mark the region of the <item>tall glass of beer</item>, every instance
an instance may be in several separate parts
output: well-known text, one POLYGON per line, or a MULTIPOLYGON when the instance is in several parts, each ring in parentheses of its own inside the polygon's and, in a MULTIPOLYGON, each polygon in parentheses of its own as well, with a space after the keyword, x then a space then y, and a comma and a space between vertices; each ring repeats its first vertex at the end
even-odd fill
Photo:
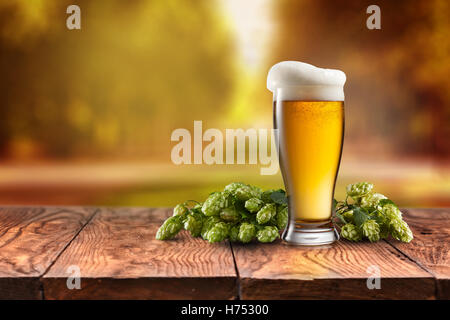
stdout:
POLYGON ((304 63, 293 61, 284 61, 273 66, 269 72, 267 82, 268 89, 273 92, 274 126, 278 130, 279 140, 279 161, 288 197, 289 215, 288 225, 283 234, 282 239, 288 243, 302 245, 322 245, 331 243, 338 240, 338 235, 332 224, 332 217, 334 189, 339 167, 343 143, 344 129, 344 95, 343 88, 347 77, 341 70, 323 69, 304 63))

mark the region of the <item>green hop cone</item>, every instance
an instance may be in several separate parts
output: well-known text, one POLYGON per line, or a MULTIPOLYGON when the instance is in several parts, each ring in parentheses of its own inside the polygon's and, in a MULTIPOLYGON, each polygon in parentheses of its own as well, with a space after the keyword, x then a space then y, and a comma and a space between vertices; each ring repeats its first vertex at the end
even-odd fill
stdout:
POLYGON ((256 236, 259 242, 266 243, 272 242, 278 238, 279 238, 279 232, 276 226, 266 226, 265 227, 258 231, 256 236))
POLYGON ((229 231, 229 226, 224 222, 221 222, 217 223, 208 231, 206 235, 206 239, 211 243, 220 242, 224 240, 228 237, 229 231))
POLYGON ((348 210, 350 211, 347 211, 343 213, 342 212, 342 217, 344 218, 347 223, 354 223, 353 210, 348 210))
POLYGON ((220 211, 226 207, 227 207, 228 203, 228 194, 220 192, 215 192, 208 197, 204 203, 202 207, 202 212, 207 216, 214 216, 219 215, 220 211))
POLYGON ((251 241, 252 241, 256 234, 256 228, 253 224, 245 222, 240 225, 238 236, 238 240, 243 243, 247 243, 251 241))
POLYGON ((402 214, 401 212, 395 205, 391 204, 387 204, 383 206, 381 211, 384 216, 385 216, 387 220, 395 220, 402 219, 402 214))
POLYGON ((210 216, 212 217, 208 217, 204 220, 201 232, 201 237, 206 240, 207 240, 207 234, 212 227, 216 224, 220 222, 221 222, 220 218, 216 216, 210 216))
POLYGON ((239 233, 240 227, 239 225, 235 225, 230 228, 229 237, 230 241, 235 242, 239 241, 239 233))
POLYGON ((196 212, 203 214, 201 208, 202 210, 203 203, 198 203, 190 210, 196 212))
POLYGON ((281 206, 277 206, 277 211, 274 221, 275 219, 275 224, 278 228, 279 230, 283 230, 286 228, 288 220, 288 207, 284 205, 279 205, 281 206))
POLYGON ((156 239, 159 240, 167 240, 171 239, 176 236, 183 226, 181 217, 179 216, 173 216, 168 218, 158 230, 156 234, 156 239))
POLYGON ((237 222, 240 220, 241 216, 237 210, 233 207, 229 207, 221 210, 220 214, 220 218, 225 221, 228 222, 237 222))
POLYGON ((264 204, 263 201, 258 198, 251 198, 245 202, 245 207, 249 212, 254 213, 259 211, 263 205, 264 204))
POLYGON ((391 220, 390 225, 391 234, 394 239, 404 242, 409 242, 413 239, 413 235, 412 232, 406 222, 400 219, 393 219, 395 220, 391 220))
POLYGON ((340 235, 344 238, 351 241, 359 241, 362 239, 362 235, 361 233, 356 226, 350 223, 346 223, 341 229, 341 231, 340 235))
POLYGON ((265 224, 271 220, 276 214, 276 205, 272 203, 269 203, 259 210, 256 216, 256 220, 258 224, 263 225, 261 224, 265 224))
POLYGON ((200 236, 202 230, 204 217, 203 214, 197 213, 198 212, 193 212, 189 214, 188 214, 184 221, 184 229, 190 232, 193 237, 197 237, 200 236))
POLYGON ((380 227, 376 221, 374 220, 366 220, 362 225, 362 231, 364 236, 368 238, 371 242, 375 242, 380 240, 380 227))
POLYGON ((224 191, 234 195, 236 192, 236 190, 242 187, 245 187, 246 185, 246 184, 239 182, 234 182, 232 183, 231 183, 226 186, 225 185, 224 191))
POLYGON ((361 207, 366 208, 377 208, 379 204, 380 200, 384 199, 388 199, 383 194, 370 192, 369 193, 365 195, 361 198, 360 203, 361 207))
POLYGON ((338 201, 335 199, 334 198, 335 204, 335 209, 336 211, 340 211, 342 208, 346 206, 346 202, 344 201, 338 201))
POLYGON ((173 212, 173 216, 186 216, 189 211, 187 207, 183 204, 178 204, 174 207, 173 212))
POLYGON ((389 225, 385 224, 381 224, 380 227, 380 237, 381 239, 385 239, 389 237, 389 225))
POLYGON ((362 197, 369 193, 373 188, 373 184, 366 182, 359 182, 361 183, 350 184, 346 187, 347 195, 353 198, 353 199, 357 199, 362 197))
POLYGON ((240 187, 235 190, 234 195, 238 201, 244 201, 248 200, 252 198, 259 198, 261 194, 261 192, 258 188, 249 186, 245 185, 240 187))

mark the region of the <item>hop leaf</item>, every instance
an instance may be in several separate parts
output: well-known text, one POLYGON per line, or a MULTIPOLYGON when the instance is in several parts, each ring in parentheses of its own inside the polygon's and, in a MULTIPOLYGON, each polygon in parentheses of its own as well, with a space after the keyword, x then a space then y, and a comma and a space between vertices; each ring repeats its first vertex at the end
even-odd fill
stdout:
POLYGON ((265 224, 271 220, 276 214, 276 208, 275 204, 271 203, 269 203, 259 210, 256 216, 256 219, 257 223, 262 225, 265 224))
POLYGON ((264 228, 258 231, 256 236, 259 242, 266 243, 272 242, 278 238, 279 238, 279 233, 278 229, 274 226, 265 226, 264 228))
POLYGON ((380 227, 376 221, 374 220, 366 220, 362 225, 362 231, 364 236, 368 238, 371 242, 375 242, 379 240, 380 240, 380 227))
POLYGON ((357 227, 361 227, 363 223, 367 220, 368 220, 369 216, 367 210, 364 208, 359 207, 355 207, 352 211, 353 211, 353 216, 354 222, 357 227))
POLYGON ((173 216, 168 218, 158 230, 156 234, 156 239, 159 240, 166 240, 171 239, 176 236, 183 226, 182 221, 180 216, 173 216))
POLYGON ((278 190, 272 189, 270 189, 263 192, 262 192, 261 196, 261 200, 265 203, 272 203, 274 202, 272 198, 271 197, 272 193, 276 192, 278 190))
POLYGON ((277 204, 283 205, 287 205, 287 199, 285 191, 281 189, 278 189, 280 190, 275 191, 270 194, 270 197, 273 202, 277 204))
POLYGON ((373 188, 373 184, 366 182, 359 182, 361 183, 349 184, 346 189, 347 193, 347 195, 353 198, 353 199, 357 199, 362 197, 370 192, 373 188))
POLYGON ((360 241, 362 238, 362 233, 355 225, 348 223, 341 228, 341 232, 340 235, 344 238, 351 241, 360 241))
POLYGON ((238 236, 238 240, 242 242, 243 243, 247 243, 251 241, 252 241, 256 234, 256 228, 253 224, 245 222, 240 225, 238 236))

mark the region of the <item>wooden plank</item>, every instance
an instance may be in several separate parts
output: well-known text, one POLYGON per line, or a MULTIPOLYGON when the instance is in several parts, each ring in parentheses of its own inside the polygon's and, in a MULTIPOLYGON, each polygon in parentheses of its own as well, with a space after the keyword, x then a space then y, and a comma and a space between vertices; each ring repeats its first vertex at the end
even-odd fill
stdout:
POLYGON ((186 232, 182 232, 176 239, 169 241, 155 241, 155 234, 162 222, 171 212, 167 209, 122 209, 109 210, 102 209, 83 230, 65 251, 42 279, 46 299, 236 299, 236 274, 231 249, 228 243, 212 245, 200 239, 193 239, 186 232), (68 289, 66 283, 68 266, 78 265, 81 275, 81 289, 68 289))
POLYGON ((2 207, 0 211, 0 299, 42 299, 41 285, 39 279, 69 243, 93 215, 96 210, 89 208, 64 208, 48 207, 44 208, 18 207, 2 207))
POLYGON ((354 243, 344 240, 327 247, 303 247, 287 245, 280 241, 267 245, 252 244, 246 245, 232 244, 240 279, 240 294, 242 299, 431 299, 435 298, 435 283, 432 276, 400 253, 386 242, 370 243, 354 243), (381 289, 368 290, 367 279, 372 273, 367 271, 370 266, 379 266, 381 278, 381 289))
POLYGON ((414 233, 414 239, 408 244, 403 243, 393 240, 389 240, 389 243, 399 250, 404 254, 435 276, 437 285, 437 297, 440 299, 450 299, 450 209, 402 209, 405 219, 414 233))

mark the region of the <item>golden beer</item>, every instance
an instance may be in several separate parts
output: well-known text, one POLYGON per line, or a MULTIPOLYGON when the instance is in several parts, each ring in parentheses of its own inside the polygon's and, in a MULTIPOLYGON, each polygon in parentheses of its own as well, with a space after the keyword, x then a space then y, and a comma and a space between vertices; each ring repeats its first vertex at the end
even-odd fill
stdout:
POLYGON ((288 225, 281 238, 289 243, 304 245, 319 245, 331 243, 338 239, 338 235, 331 222, 335 182, 337 177, 342 151, 344 131, 344 97, 343 88, 346 78, 342 71, 318 68, 308 64, 292 61, 285 61, 277 64, 270 69, 267 82, 269 90, 274 93, 274 126, 278 131, 279 162, 288 197, 289 215, 288 225))
POLYGON ((334 188, 339 166, 342 148, 344 128, 344 103, 340 101, 281 101, 275 103, 274 108, 275 117, 274 122, 275 128, 279 130, 279 141, 280 165, 294 216, 294 220, 298 223, 309 223, 328 222, 331 216, 334 188))

